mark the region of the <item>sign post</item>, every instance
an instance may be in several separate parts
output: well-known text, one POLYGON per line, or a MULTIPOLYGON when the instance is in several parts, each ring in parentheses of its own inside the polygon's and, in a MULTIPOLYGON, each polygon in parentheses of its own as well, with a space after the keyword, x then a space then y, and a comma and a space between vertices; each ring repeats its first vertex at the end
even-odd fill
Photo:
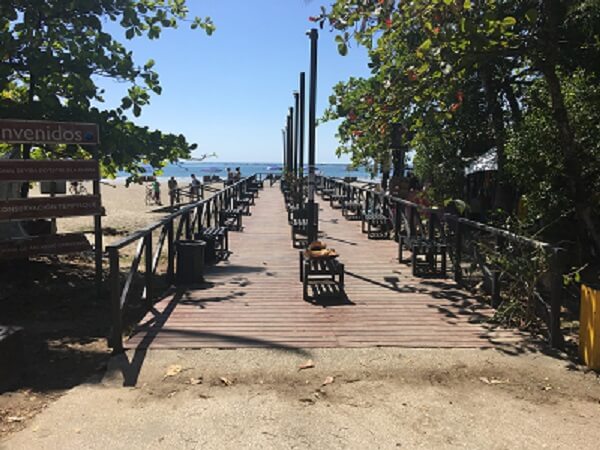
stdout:
MULTIPOLYGON (((68 196, 56 197, 53 192, 51 198, 23 198, 0 201, 0 221, 15 221, 29 219, 80 216, 94 215, 96 283, 101 287, 102 277, 102 229, 101 218, 104 211, 101 205, 99 162, 96 155, 96 160, 0 160, 0 181, 16 181, 29 182, 33 181, 48 182, 67 180, 93 180, 93 196, 68 196)), ((80 123, 0 119, 0 142, 15 144, 61 144, 98 146, 99 142, 99 129, 97 124, 80 123)), ((31 237, 0 242, 0 259, 35 256, 37 254, 60 254, 84 251, 89 249, 89 244, 82 234, 68 234, 31 237)))

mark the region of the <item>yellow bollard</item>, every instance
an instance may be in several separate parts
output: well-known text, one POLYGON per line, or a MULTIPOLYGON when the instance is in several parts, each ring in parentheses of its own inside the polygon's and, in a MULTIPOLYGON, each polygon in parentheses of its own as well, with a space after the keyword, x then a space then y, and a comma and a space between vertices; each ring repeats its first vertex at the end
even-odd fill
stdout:
POLYGON ((600 370, 600 291, 584 285, 582 285, 581 298, 579 345, 580 349, 580 354, 585 364, 592 369, 596 370, 600 370))

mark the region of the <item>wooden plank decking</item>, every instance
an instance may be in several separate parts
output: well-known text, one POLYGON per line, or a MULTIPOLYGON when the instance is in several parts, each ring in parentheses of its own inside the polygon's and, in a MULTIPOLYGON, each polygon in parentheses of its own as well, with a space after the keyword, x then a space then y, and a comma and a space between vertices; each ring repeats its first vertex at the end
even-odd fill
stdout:
POLYGON ((127 348, 278 347, 350 347, 373 346, 430 347, 492 347, 518 344, 524 337, 510 330, 492 330, 482 321, 492 313, 449 280, 412 278, 409 266, 397 263, 397 244, 390 240, 369 240, 360 231, 360 222, 347 222, 338 210, 332 210, 326 202, 321 201, 320 224, 324 240, 338 251, 346 267, 346 300, 332 300, 315 304, 303 300, 299 273, 298 250, 292 248, 284 203, 278 185, 261 191, 252 215, 244 218, 244 232, 230 234, 230 246, 233 252, 229 260, 209 269, 206 276, 207 284, 168 296, 157 304, 155 312, 149 313, 126 343, 127 348))

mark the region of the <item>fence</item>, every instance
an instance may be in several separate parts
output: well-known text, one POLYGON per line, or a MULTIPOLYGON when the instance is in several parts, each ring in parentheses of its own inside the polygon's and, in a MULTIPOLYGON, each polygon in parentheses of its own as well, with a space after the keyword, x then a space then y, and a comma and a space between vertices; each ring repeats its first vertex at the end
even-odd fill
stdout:
POLYGON ((167 283, 174 283, 176 248, 175 242, 181 239, 192 239, 195 231, 201 231, 202 227, 219 226, 219 211, 230 208, 234 199, 246 192, 247 187, 257 179, 262 180, 261 176, 253 175, 224 188, 210 197, 182 207, 176 212, 147 227, 106 246, 109 260, 109 282, 111 305, 112 328, 108 343, 116 353, 123 350, 123 315, 125 307, 132 296, 132 285, 140 275, 139 266, 143 263, 144 271, 143 289, 139 298, 145 302, 146 307, 150 309, 155 292, 161 257, 166 246, 166 273, 167 283), (129 271, 122 283, 120 263, 123 249, 137 243, 137 247, 132 259, 129 271), (153 237, 156 232, 160 234, 155 244, 153 237))
POLYGON ((500 305, 503 291, 510 288, 511 281, 519 277, 519 263, 530 264, 536 255, 542 256, 533 268, 534 276, 525 288, 530 291, 526 293, 532 300, 536 315, 542 319, 547 328, 549 341, 552 347, 559 348, 563 346, 563 336, 561 330, 561 320, 563 273, 561 258, 562 249, 497 228, 463 218, 436 208, 430 208, 387 194, 351 184, 338 179, 327 177, 318 177, 318 188, 323 189, 334 189, 336 193, 351 201, 362 202, 364 212, 376 209, 388 215, 393 225, 393 233, 396 238, 402 233, 413 235, 419 233, 430 239, 437 239, 446 243, 448 247, 451 265, 455 281, 467 287, 480 285, 490 294, 492 306, 496 308, 500 305), (516 266, 509 270, 492 257, 486 249, 501 253, 509 254, 516 266))

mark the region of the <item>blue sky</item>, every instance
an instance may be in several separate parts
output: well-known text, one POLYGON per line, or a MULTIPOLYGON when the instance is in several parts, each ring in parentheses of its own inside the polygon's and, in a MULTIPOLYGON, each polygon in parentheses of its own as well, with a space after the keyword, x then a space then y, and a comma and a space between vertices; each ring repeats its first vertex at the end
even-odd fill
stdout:
MULTIPOLYGON (((191 16, 211 16, 218 30, 209 38, 200 30, 192 31, 186 23, 178 29, 165 31, 159 40, 136 39, 124 42, 133 52, 137 62, 142 64, 151 58, 155 60, 163 89, 162 96, 155 96, 135 122, 168 132, 184 134, 190 142, 196 142, 200 148, 194 154, 216 152, 219 161, 274 162, 281 160, 282 146, 281 132, 289 106, 293 103, 292 91, 297 89, 299 71, 309 72, 309 41, 305 33, 313 25, 307 17, 317 14, 325 0, 188 0, 191 16)), ((325 29, 319 35, 318 115, 322 114, 334 84, 351 76, 368 75, 366 51, 353 46, 347 56, 342 57, 337 52, 332 33, 325 29)), ((347 162, 347 157, 338 161, 334 151, 337 145, 335 136, 336 124, 330 123, 319 126, 317 134, 317 162, 347 162)), ((105 97, 109 106, 116 106, 124 91, 124 85, 112 82, 101 82, 107 90, 105 97)))

